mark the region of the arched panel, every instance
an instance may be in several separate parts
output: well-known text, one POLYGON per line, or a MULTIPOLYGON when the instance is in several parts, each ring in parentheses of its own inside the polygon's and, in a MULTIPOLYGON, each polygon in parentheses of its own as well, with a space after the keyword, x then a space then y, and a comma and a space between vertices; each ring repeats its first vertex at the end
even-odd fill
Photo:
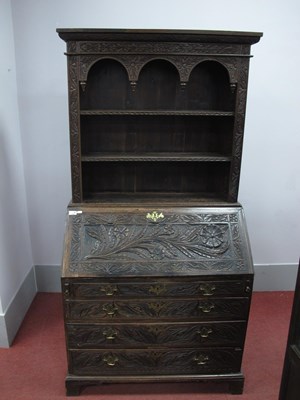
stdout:
POLYGON ((81 92, 81 109, 125 109, 128 105, 128 101, 130 90, 130 86, 126 69, 121 63, 113 59, 101 59, 92 65, 88 73, 85 90, 81 92))
POLYGON ((231 90, 228 70, 221 64, 219 62, 208 60, 209 61, 204 61, 194 67, 191 73, 187 87, 187 103, 188 109, 201 110, 218 110, 229 111, 233 110, 234 102, 234 95, 231 90))
POLYGON ((171 62, 160 59, 149 61, 140 71, 137 89, 137 108, 142 109, 175 109, 177 104, 180 84, 179 74, 177 69, 171 62))

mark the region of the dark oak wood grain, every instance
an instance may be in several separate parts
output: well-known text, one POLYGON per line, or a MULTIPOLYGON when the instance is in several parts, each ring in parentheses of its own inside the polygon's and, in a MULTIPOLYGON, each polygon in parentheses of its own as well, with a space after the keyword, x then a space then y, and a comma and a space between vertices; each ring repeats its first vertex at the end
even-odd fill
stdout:
POLYGON ((106 383, 139 382, 204 381, 227 382, 231 393, 242 393, 244 381, 241 365, 253 284, 253 265, 242 207, 237 202, 244 130, 250 46, 260 40, 262 33, 178 30, 57 29, 58 34, 67 44, 72 192, 72 201, 68 208, 63 258, 62 279, 68 370, 66 381, 67 395, 78 395, 83 386, 106 383))

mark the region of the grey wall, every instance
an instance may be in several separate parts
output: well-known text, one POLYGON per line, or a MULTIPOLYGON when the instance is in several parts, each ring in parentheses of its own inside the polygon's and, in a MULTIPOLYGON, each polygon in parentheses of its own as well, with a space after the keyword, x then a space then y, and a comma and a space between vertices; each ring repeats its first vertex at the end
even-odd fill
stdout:
POLYGON ((30 241, 26 191, 24 175, 22 149, 17 98, 16 70, 13 35, 13 31, 10 2, 9 0, 2 0, 1 4, 0 19, 0 83, 0 316, 5 313, 13 297, 20 287, 33 264, 30 241))
POLYGON ((11 342, 36 292, 36 286, 32 267, 33 263, 29 230, 26 189, 24 175, 22 148, 19 120, 15 57, 11 8, 10 0, 2 0, 0 4, 0 127, 0 346, 8 347, 11 342), (30 282, 29 286, 25 284, 26 289, 22 290, 24 282, 30 282))

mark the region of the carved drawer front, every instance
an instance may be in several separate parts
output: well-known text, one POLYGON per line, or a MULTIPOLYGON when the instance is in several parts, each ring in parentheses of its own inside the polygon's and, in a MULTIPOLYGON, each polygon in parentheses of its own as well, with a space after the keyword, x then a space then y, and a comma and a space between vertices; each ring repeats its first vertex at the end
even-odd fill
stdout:
POLYGON ((246 323, 241 320, 236 322, 195 323, 167 324, 146 324, 142 325, 138 324, 101 324, 95 325, 67 324, 68 346, 74 349, 103 348, 143 348, 164 346, 177 347, 192 347, 220 345, 225 346, 242 346, 246 328, 246 323))
POLYGON ((170 297, 191 296, 195 297, 232 296, 243 296, 247 293, 251 292, 251 286, 249 281, 238 280, 228 281, 207 281, 206 280, 193 282, 178 282, 162 281, 134 283, 126 283, 122 282, 112 283, 73 283, 65 282, 64 287, 65 294, 70 298, 83 299, 116 298, 121 297, 170 297))
POLYGON ((220 298, 222 299, 167 300, 152 300, 147 301, 143 300, 113 301, 77 301, 72 301, 66 302, 67 316, 69 320, 85 321, 110 320, 139 319, 160 319, 194 318, 203 320, 207 320, 217 318, 229 320, 230 319, 244 319, 248 312, 248 304, 249 300, 246 298, 220 298))
POLYGON ((108 351, 92 350, 71 350, 69 353, 71 363, 70 368, 70 373, 77 375, 103 376, 112 375, 153 375, 166 374, 170 375, 181 374, 198 374, 229 373, 235 373, 239 372, 242 354, 242 350, 238 348, 223 348, 207 349, 146 350, 112 350, 108 351))

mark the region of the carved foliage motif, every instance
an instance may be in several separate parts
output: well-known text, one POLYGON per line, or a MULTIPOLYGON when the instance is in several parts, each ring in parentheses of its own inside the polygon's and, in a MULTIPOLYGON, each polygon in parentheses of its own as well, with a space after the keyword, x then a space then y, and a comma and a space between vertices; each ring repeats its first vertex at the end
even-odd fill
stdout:
POLYGON ((243 242, 240 233, 237 213, 206 213, 176 214, 164 213, 163 218, 156 221, 146 220, 147 213, 127 213, 123 214, 117 213, 84 213, 73 217, 71 226, 72 234, 70 260, 70 272, 96 273, 101 275, 158 273, 171 274, 175 272, 184 274, 187 270, 191 273, 208 270, 216 271, 245 270, 246 266, 244 258, 243 242))
POLYGON ((148 260, 180 259, 194 259, 199 256, 203 258, 219 257, 227 251, 229 246, 228 229, 228 225, 209 225, 188 227, 175 225, 173 227, 169 225, 145 225, 144 226, 136 225, 125 225, 107 226, 103 225, 93 226, 89 226, 85 228, 85 243, 83 251, 83 258, 86 260, 116 260, 120 259, 127 260, 139 260, 143 259, 148 260))

